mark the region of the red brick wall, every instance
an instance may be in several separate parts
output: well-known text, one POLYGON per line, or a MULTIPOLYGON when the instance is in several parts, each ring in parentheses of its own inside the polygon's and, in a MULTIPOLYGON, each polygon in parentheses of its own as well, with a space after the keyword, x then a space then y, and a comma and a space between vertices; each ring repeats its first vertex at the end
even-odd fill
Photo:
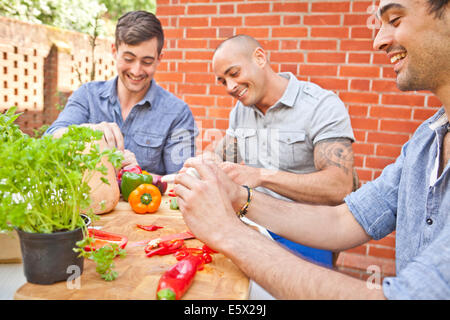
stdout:
MULTIPOLYGON (((417 126, 435 112, 440 102, 430 94, 422 92, 402 93, 396 89, 393 69, 384 54, 373 51, 372 42, 377 30, 369 28, 375 23, 369 14, 373 1, 332 1, 196 0, 158 0, 157 14, 164 26, 166 38, 163 61, 156 76, 157 81, 189 104, 199 127, 203 129, 198 142, 199 150, 224 133, 228 125, 228 115, 235 102, 216 81, 210 63, 214 49, 223 38, 240 33, 252 35, 260 41, 267 51, 274 70, 293 72, 300 79, 314 82, 337 93, 347 106, 357 141, 354 145, 356 167, 362 183, 375 179, 387 164, 392 163, 417 126)), ((90 70, 89 44, 86 36, 53 28, 28 24, 0 17, 0 111, 15 104, 25 113, 21 121, 22 129, 29 132, 45 123, 49 123, 54 116, 55 94, 66 95, 80 84, 77 71, 81 71, 82 81, 86 81, 90 70), (50 54, 53 44, 59 47, 54 57, 50 54), (57 72, 57 80, 51 73, 57 72), (45 100, 49 104, 44 108, 45 100)), ((340 253, 336 268, 359 278, 368 277, 367 268, 372 266, 384 276, 395 274, 395 235, 391 234, 383 240, 370 242, 362 246, 340 253)), ((115 67, 110 52, 110 42, 104 39, 96 50, 98 62, 97 79, 108 79, 114 75, 115 67)))

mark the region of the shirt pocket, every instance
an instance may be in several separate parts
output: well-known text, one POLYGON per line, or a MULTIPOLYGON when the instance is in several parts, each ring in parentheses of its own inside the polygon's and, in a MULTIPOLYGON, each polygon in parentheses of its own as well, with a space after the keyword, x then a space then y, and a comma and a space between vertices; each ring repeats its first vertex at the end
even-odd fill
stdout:
POLYGON ((257 133, 256 129, 239 128, 235 130, 235 134, 237 141, 239 152, 242 159, 244 160, 245 164, 252 165, 256 165, 258 162, 258 144, 257 133))
POLYGON ((279 131, 279 165, 280 169, 287 170, 297 170, 305 165, 303 162, 308 161, 311 157, 311 151, 309 151, 306 142, 306 134, 304 130, 299 130, 295 131, 279 131))
POLYGON ((138 162, 142 167, 147 167, 159 163, 162 159, 162 150, 164 138, 165 137, 149 133, 134 133, 133 140, 136 145, 136 150, 135 154, 138 162))

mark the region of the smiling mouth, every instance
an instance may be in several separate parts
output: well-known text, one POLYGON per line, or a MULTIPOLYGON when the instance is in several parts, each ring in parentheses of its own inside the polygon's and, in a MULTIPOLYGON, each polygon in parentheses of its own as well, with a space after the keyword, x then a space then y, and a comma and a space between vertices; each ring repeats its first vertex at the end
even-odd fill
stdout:
POLYGON ((244 89, 240 91, 237 95, 238 98, 241 98, 248 90, 248 88, 244 88, 244 89))
POLYGON ((132 74, 127 74, 128 78, 129 78, 133 81, 140 81, 144 79, 145 77, 146 76, 141 76, 137 77, 130 75, 132 74))
POLYGON ((392 59, 390 60, 392 64, 394 64, 403 59, 406 57, 406 52, 402 52, 402 53, 397 54, 390 58, 392 59))

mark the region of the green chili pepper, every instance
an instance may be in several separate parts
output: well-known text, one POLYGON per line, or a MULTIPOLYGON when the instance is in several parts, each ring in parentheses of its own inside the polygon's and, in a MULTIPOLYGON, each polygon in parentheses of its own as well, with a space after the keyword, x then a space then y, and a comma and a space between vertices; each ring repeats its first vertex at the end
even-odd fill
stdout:
POLYGON ((176 198, 171 198, 170 203, 170 209, 174 210, 178 210, 179 209, 178 205, 177 200, 176 198))
POLYGON ((121 190, 124 201, 128 201, 128 198, 131 192, 136 189, 139 185, 144 184, 152 184, 153 179, 151 175, 141 174, 130 172, 124 172, 122 176, 121 185, 121 190))

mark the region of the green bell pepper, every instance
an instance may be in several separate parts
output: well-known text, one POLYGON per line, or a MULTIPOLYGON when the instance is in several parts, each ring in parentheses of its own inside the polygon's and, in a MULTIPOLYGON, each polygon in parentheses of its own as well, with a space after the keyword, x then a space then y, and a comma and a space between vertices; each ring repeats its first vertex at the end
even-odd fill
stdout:
POLYGON ((152 175, 134 173, 132 172, 124 172, 122 176, 121 185, 121 192, 124 200, 127 201, 129 196, 132 191, 136 189, 139 185, 144 184, 152 184, 153 180, 152 175))

